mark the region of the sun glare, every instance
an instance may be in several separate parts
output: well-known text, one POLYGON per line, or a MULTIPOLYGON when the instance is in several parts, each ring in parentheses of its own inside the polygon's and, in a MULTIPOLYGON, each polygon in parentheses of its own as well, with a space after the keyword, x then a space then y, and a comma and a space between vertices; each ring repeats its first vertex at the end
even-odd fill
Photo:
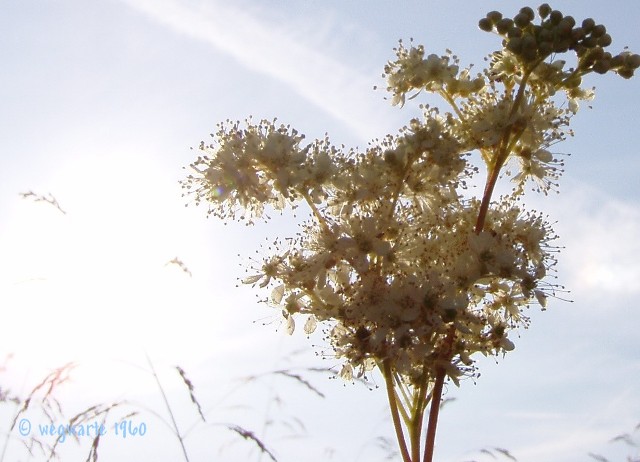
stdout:
MULTIPOLYGON (((112 360, 144 360, 145 352, 159 360, 175 361, 188 354, 191 359, 200 353, 205 331, 211 333, 221 322, 219 311, 214 322, 212 310, 204 308, 208 302, 206 274, 193 278, 189 267, 198 251, 189 247, 198 244, 180 236, 182 224, 179 216, 171 217, 171 207, 162 208, 162 195, 176 194, 171 184, 146 184, 139 179, 143 161, 102 156, 98 158, 75 159, 73 164, 60 167, 51 180, 65 214, 51 204, 16 198, 10 219, 0 230, 0 253, 2 260, 0 271, 0 302, 5 316, 0 326, 0 343, 3 351, 11 352, 16 360, 36 369, 56 368, 70 361, 88 364, 112 360), (100 176, 89 180, 82 174, 97 165, 101 166, 100 176), (184 263, 176 254, 179 250, 188 254, 191 259, 184 263)), ((206 338, 209 352, 215 347, 210 334, 206 338)), ((176 214, 185 209, 176 207, 176 214)))

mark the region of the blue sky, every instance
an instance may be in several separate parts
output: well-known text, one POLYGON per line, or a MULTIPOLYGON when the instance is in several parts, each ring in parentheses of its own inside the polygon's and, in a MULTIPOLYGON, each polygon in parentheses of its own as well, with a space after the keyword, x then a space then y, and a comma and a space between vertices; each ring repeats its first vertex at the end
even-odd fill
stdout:
MULTIPOLYGON (((189 149, 208 137, 220 120, 277 117, 313 139, 328 133, 334 143, 354 147, 396 131, 418 112, 409 104, 401 110, 385 102, 380 74, 399 38, 414 40, 437 54, 450 47, 465 63, 483 64, 483 57, 499 45, 499 39, 476 29, 477 20, 493 8, 513 14, 520 5, 504 8, 500 1, 398 2, 370 1, 281 2, 176 0, 0 1, 0 175, 0 356, 15 354, 0 382, 17 390, 30 388, 46 369, 76 360, 79 365, 65 397, 72 407, 95 400, 129 399, 164 413, 153 379, 139 368, 145 366, 145 350, 152 358, 184 423, 194 420, 193 407, 170 366, 180 364, 190 375, 212 422, 232 421, 260 431, 266 418, 297 416, 305 423, 306 436, 291 439, 282 428, 264 434, 282 461, 298 460, 303 450, 308 460, 367 460, 382 457, 373 439, 392 435, 382 390, 342 384, 315 373, 308 376, 328 397, 320 400, 293 382, 268 376, 240 388, 238 378, 275 369, 332 365, 318 360, 303 335, 284 336, 275 311, 257 302, 255 290, 235 287, 246 263, 267 237, 294 234, 294 221, 283 217, 253 228, 204 219, 205 210, 185 206, 178 183, 195 154, 189 149), (28 191, 53 194, 67 213, 19 197, 28 191), (192 277, 167 262, 177 256, 189 267, 192 277), (275 395, 282 397, 284 409, 273 404, 275 395), (223 405, 219 402, 229 390, 235 391, 223 405)), ((592 110, 582 111, 574 120, 575 136, 557 148, 568 156, 560 195, 528 198, 530 206, 549 212, 564 245, 558 268, 559 282, 568 286, 572 303, 552 300, 546 313, 532 311, 533 325, 516 339, 516 350, 504 359, 480 361, 482 377, 448 389, 447 396, 457 398, 442 413, 437 450, 438 461, 484 460, 477 450, 497 446, 508 448, 520 461, 582 462, 589 451, 622 457, 626 449, 606 442, 640 422, 640 344, 637 339, 640 266, 637 135, 639 82, 609 77, 592 81, 598 89, 592 110)), ((588 3, 556 0, 551 5, 580 19, 590 15, 610 29, 616 51, 626 45, 638 52, 640 41, 632 19, 640 18, 640 2, 628 1, 588 3)), ((104 453, 126 462, 152 453, 154 461, 180 460, 179 446, 157 419, 147 416, 151 430, 144 440, 104 440, 104 453)), ((259 459, 246 443, 215 427, 198 427, 186 441, 193 460, 228 460, 259 459)), ((19 452, 18 437, 13 434, 11 448, 19 452)))

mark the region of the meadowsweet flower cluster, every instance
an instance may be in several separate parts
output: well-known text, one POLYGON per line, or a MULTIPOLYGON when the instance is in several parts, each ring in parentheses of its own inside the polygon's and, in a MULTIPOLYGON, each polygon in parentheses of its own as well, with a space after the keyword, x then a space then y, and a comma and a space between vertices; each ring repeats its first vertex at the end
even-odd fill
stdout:
POLYGON ((450 52, 443 56, 430 54, 425 60, 424 56, 425 52, 422 45, 415 47, 405 48, 401 40, 399 46, 395 49, 397 57, 395 61, 389 63, 385 66, 383 77, 387 77, 388 88, 393 94, 392 105, 404 104, 406 93, 412 89, 423 89, 433 92, 446 89, 448 94, 466 96, 483 88, 486 83, 480 74, 472 80, 469 76, 469 68, 460 72, 458 57, 452 56, 450 52))
POLYGON ((276 126, 274 121, 261 120, 257 125, 248 120, 245 128, 241 128, 239 122, 228 122, 219 124, 217 133, 211 135, 216 139, 216 143, 208 145, 202 142, 198 149, 203 153, 191 166, 195 174, 189 175, 183 186, 193 191, 196 203, 207 201, 210 205, 210 212, 221 218, 249 217, 262 216, 265 205, 281 210, 287 201, 291 203, 302 197, 310 197, 319 202, 323 197, 322 184, 334 174, 334 165, 331 158, 335 151, 326 140, 320 140, 301 148, 304 136, 288 126, 276 126))
MULTIPOLYGON (((410 428, 422 419, 428 389, 435 400, 446 376, 457 384, 461 376, 474 373, 473 354, 501 354, 514 348, 509 331, 529 324, 525 309, 533 303, 545 308, 548 297, 554 295, 555 286, 545 279, 556 263, 555 234, 543 214, 522 209, 518 201, 530 179, 542 193, 555 187, 564 167, 551 148, 570 134, 569 122, 578 109, 578 101, 592 98, 592 90, 581 87, 584 74, 613 72, 628 79, 640 65, 640 56, 625 51, 615 56, 604 50, 612 41, 605 28, 588 18, 578 27, 575 20, 542 4, 537 23, 533 9, 525 7, 511 19, 492 11, 478 25, 503 37, 503 47, 488 57, 486 70, 473 76, 470 68, 462 69, 456 55, 426 54, 423 46, 398 46, 395 59, 386 65, 383 74, 394 105, 402 105, 422 91, 440 95, 449 110, 423 107, 423 118, 410 120, 398 133, 373 142, 362 152, 333 146, 327 138, 309 143, 295 129, 269 121, 220 124, 211 144, 200 143, 201 152, 183 186, 198 202, 207 202, 210 213, 223 218, 252 220, 263 215, 266 205, 278 210, 306 203, 311 215, 298 234, 281 245, 242 281, 270 289, 270 302, 281 309, 290 333, 301 321, 307 334, 321 325, 336 357, 343 360, 341 375, 349 380, 379 366, 390 390, 402 385, 420 398, 422 408, 406 423, 410 428), (515 184, 511 195, 493 198, 494 185, 505 172, 515 184), (481 197, 472 196, 466 186, 470 177, 486 173, 486 186, 481 197), (567 69, 564 53, 573 53, 578 66, 567 69)), ((390 394, 390 405, 397 424, 398 396, 390 394)), ((402 451, 405 462, 410 461, 406 448, 402 451)))

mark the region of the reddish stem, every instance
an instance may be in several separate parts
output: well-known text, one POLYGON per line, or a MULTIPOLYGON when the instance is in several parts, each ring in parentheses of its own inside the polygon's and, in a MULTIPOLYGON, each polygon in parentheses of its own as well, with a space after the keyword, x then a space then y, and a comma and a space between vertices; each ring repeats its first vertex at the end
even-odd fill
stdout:
POLYGON ((475 228, 475 233, 478 234, 482 231, 485 223, 486 217, 490 203, 493 192, 498 179, 501 165, 496 165, 493 169, 491 173, 488 177, 479 211, 477 220, 475 228))
POLYGON ((446 373, 444 368, 440 367, 436 369, 436 376, 434 386, 432 393, 428 424, 423 462, 432 462, 435 446, 435 442, 437 423, 439 414, 441 397, 446 373))
MULTIPOLYGON (((513 126, 509 126, 503 136, 494 162, 487 180, 475 228, 475 233, 478 234, 483 230, 492 195, 499 176, 500 171, 507 159, 509 154, 509 150, 510 138, 513 133, 513 126)), ((514 117, 521 103, 525 97, 525 90, 528 79, 533 69, 547 57, 544 56, 534 63, 524 74, 509 114, 509 120, 514 117)), ((524 127, 514 135, 518 137, 523 133, 524 127)))
MULTIPOLYGON (((440 366, 436 366, 434 387, 432 393, 430 407, 429 418, 427 430, 423 462, 432 462, 435 446, 436 431, 444 382, 446 375, 446 369, 440 366)), ((447 362, 451 359, 456 329, 454 325, 451 325, 443 346, 444 347, 439 356, 439 359, 447 362)))

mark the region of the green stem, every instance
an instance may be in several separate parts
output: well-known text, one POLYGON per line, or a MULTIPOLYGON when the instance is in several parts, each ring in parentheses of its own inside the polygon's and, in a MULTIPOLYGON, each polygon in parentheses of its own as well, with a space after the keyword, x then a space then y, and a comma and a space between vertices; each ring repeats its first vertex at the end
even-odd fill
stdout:
POLYGON ((399 400, 399 406, 398 406, 400 414, 406 426, 409 427, 412 421, 410 416, 407 411, 410 407, 411 400, 409 399, 409 395, 408 390, 406 386, 402 381, 401 376, 395 371, 394 376, 395 383, 394 388, 395 395, 397 400, 399 400))
POLYGON ((463 114, 458 107, 455 101, 451 96, 446 90, 442 90, 438 92, 443 98, 445 101, 449 103, 458 117, 463 123, 465 118, 463 114))
POLYGON ((391 367, 390 361, 388 358, 383 361, 384 369, 384 376, 386 384, 388 399, 393 422, 402 457, 404 462, 412 462, 407 447, 398 410, 398 405, 394 389, 393 377, 391 367))
POLYGON ((428 372, 427 365, 423 363, 423 373, 420 379, 420 383, 414 393, 415 397, 413 405, 413 411, 411 431, 411 436, 410 434, 413 460, 418 461, 420 458, 420 441, 424 416, 424 412, 426 405, 426 398, 429 381, 428 380, 429 375, 428 372))
POLYGON ((309 196, 308 192, 304 191, 300 191, 303 197, 309 206, 315 218, 317 219, 320 226, 324 231, 331 235, 333 234, 325 218, 319 211, 309 196))

